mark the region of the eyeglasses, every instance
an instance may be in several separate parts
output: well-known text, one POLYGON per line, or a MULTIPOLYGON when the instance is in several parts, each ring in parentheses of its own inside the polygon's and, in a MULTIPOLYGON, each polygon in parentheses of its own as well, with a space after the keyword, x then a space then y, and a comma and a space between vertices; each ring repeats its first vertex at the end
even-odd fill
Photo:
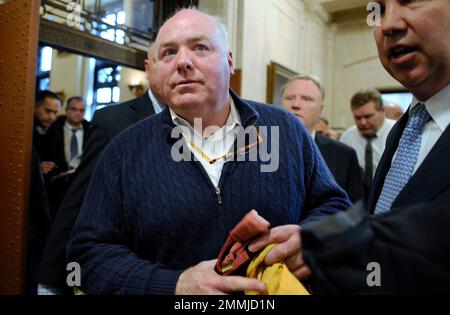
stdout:
POLYGON ((183 137, 187 140, 195 151, 204 159, 210 164, 213 164, 219 161, 226 160, 239 155, 243 155, 249 152, 254 148, 260 143, 262 142, 262 138, 259 131, 259 127, 254 124, 253 125, 254 129, 255 127, 256 132, 257 140, 254 142, 241 147, 236 150, 215 158, 211 158, 207 155, 190 140, 182 133, 183 137))

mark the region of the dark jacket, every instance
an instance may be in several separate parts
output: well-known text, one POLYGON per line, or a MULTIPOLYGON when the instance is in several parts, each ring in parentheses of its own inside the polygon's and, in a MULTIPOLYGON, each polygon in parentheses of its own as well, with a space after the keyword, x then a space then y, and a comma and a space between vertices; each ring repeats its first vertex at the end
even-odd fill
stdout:
POLYGON ((148 118, 125 130, 111 141, 99 160, 93 175, 79 216, 74 227, 68 247, 68 260, 78 262, 81 267, 81 283, 83 291, 90 294, 173 294, 179 276, 182 271, 202 261, 216 258, 229 232, 249 210, 256 209, 273 227, 285 224, 298 224, 320 219, 328 215, 347 208, 350 203, 344 191, 336 184, 307 131, 293 115, 273 106, 243 100, 232 94, 235 106, 240 115, 243 126, 254 130, 253 123, 260 127, 262 141, 256 150, 247 153, 245 161, 235 159, 224 164, 218 188, 214 186, 199 161, 192 161, 192 155, 183 138, 177 140, 170 137, 174 126, 167 108, 161 113, 148 118), (177 161, 177 157, 173 155, 179 148, 189 160, 177 161), (267 148, 272 148, 270 157, 266 155, 267 148), (271 164, 271 171, 262 171, 271 164), (256 158, 249 160, 249 154, 256 158))
POLYGON ((37 118, 34 115, 33 122, 33 141, 32 139, 34 149, 36 152, 38 157, 41 162, 45 160, 43 159, 45 158, 48 151, 48 138, 47 133, 48 129, 45 129, 37 118))
POLYGON ((355 150, 348 146, 342 143, 316 133, 315 141, 325 161, 336 181, 347 193, 351 201, 354 203, 364 198, 362 178, 362 170, 358 163, 357 156, 355 150))
POLYGON ((132 100, 96 111, 92 120, 81 162, 75 174, 75 178, 66 194, 60 206, 55 219, 45 248, 39 271, 39 282, 48 286, 56 288, 67 289, 66 282, 66 246, 68 242, 72 228, 80 209, 92 173, 99 157, 104 148, 115 135, 127 127, 153 114, 154 110, 150 99, 147 92, 144 95, 132 100))
MULTIPOLYGON (((46 154, 45 161, 52 161, 59 167, 52 173, 51 177, 59 173, 64 172, 68 170, 68 166, 65 155, 64 136, 64 127, 66 120, 66 116, 64 115, 58 117, 54 123, 50 126, 47 133, 48 140, 48 146, 46 154)), ((83 134, 83 150, 85 146, 90 124, 88 121, 83 119, 82 124, 84 133, 83 134)))
MULTIPOLYGON (((59 116, 53 124, 49 128, 47 132, 47 149, 45 159, 44 161, 51 161, 55 163, 57 167, 45 175, 47 186, 50 210, 52 218, 54 218, 61 203, 63 198, 72 182, 74 177, 74 173, 68 174, 66 173, 69 169, 65 154, 64 133, 64 127, 66 120, 66 116, 59 116)), ((83 135, 83 149, 85 146, 90 123, 84 119, 82 122, 84 132, 83 135)))
POLYGON ((46 189, 44 179, 40 169, 40 159, 33 145, 32 151, 31 168, 28 208, 28 222, 27 245, 27 259, 26 290, 27 294, 35 295, 37 286, 37 272, 46 241, 50 231, 51 219, 46 189))
POLYGON ((346 212, 342 212, 319 222, 314 222, 303 226, 301 234, 303 256, 307 265, 311 268, 313 274, 308 282, 315 294, 413 294, 450 293, 450 235, 449 231, 450 221, 449 203, 437 201, 429 204, 419 204, 393 209, 388 213, 374 217, 369 214, 359 205, 346 212))

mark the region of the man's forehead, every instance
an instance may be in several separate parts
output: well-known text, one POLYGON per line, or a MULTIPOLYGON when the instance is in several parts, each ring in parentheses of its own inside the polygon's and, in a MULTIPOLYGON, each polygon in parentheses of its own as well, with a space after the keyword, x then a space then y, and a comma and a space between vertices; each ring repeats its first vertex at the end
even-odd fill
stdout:
POLYGON ((308 93, 315 92, 320 93, 320 89, 311 81, 306 79, 296 79, 288 84, 287 89, 289 89, 293 91, 293 92, 304 93, 308 93))
POLYGON ((170 38, 182 35, 191 37, 196 36, 201 36, 212 37, 216 30, 217 30, 217 26, 214 22, 212 18, 204 14, 197 12, 192 12, 188 11, 186 12, 182 12, 176 15, 167 21, 162 27, 160 31, 157 36, 157 41, 163 42, 174 40, 170 38))
POLYGON ((202 35, 198 34, 200 35, 195 35, 187 37, 183 37, 181 41, 179 38, 172 38, 174 39, 167 38, 167 40, 163 39, 162 40, 160 43, 159 47, 162 47, 175 45, 181 42, 184 43, 190 43, 197 42, 203 40, 207 41, 211 41, 211 37, 206 35, 202 35))

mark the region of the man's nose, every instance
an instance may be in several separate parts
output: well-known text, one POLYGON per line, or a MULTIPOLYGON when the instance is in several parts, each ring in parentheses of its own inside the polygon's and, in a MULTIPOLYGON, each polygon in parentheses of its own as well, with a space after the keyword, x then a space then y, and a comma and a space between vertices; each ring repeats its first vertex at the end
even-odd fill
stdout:
POLYGON ((295 110, 300 110, 301 108, 300 102, 298 101, 294 101, 293 106, 292 104, 292 109, 295 110))
POLYGON ((177 67, 178 71, 183 72, 189 71, 193 70, 194 66, 193 67, 192 57, 189 51, 185 48, 181 48, 178 52, 177 57, 177 67))
POLYGON ((404 8, 401 6, 397 5, 395 1, 391 1, 393 2, 386 3, 385 8, 384 14, 381 20, 381 26, 382 31, 385 36, 391 36, 403 32, 407 29, 407 25, 405 21, 403 16, 404 8))

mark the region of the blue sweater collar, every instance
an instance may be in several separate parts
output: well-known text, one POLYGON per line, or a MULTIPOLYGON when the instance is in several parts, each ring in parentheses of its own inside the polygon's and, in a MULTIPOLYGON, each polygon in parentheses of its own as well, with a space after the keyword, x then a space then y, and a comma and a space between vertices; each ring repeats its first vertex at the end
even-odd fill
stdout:
MULTIPOLYGON (((245 128, 256 122, 259 118, 259 114, 251 104, 241 98, 230 89, 230 94, 235 104, 236 108, 239 113, 242 122, 242 126, 245 128)), ((161 114, 163 121, 163 129, 170 134, 175 125, 172 120, 168 107, 166 107, 161 114)))

